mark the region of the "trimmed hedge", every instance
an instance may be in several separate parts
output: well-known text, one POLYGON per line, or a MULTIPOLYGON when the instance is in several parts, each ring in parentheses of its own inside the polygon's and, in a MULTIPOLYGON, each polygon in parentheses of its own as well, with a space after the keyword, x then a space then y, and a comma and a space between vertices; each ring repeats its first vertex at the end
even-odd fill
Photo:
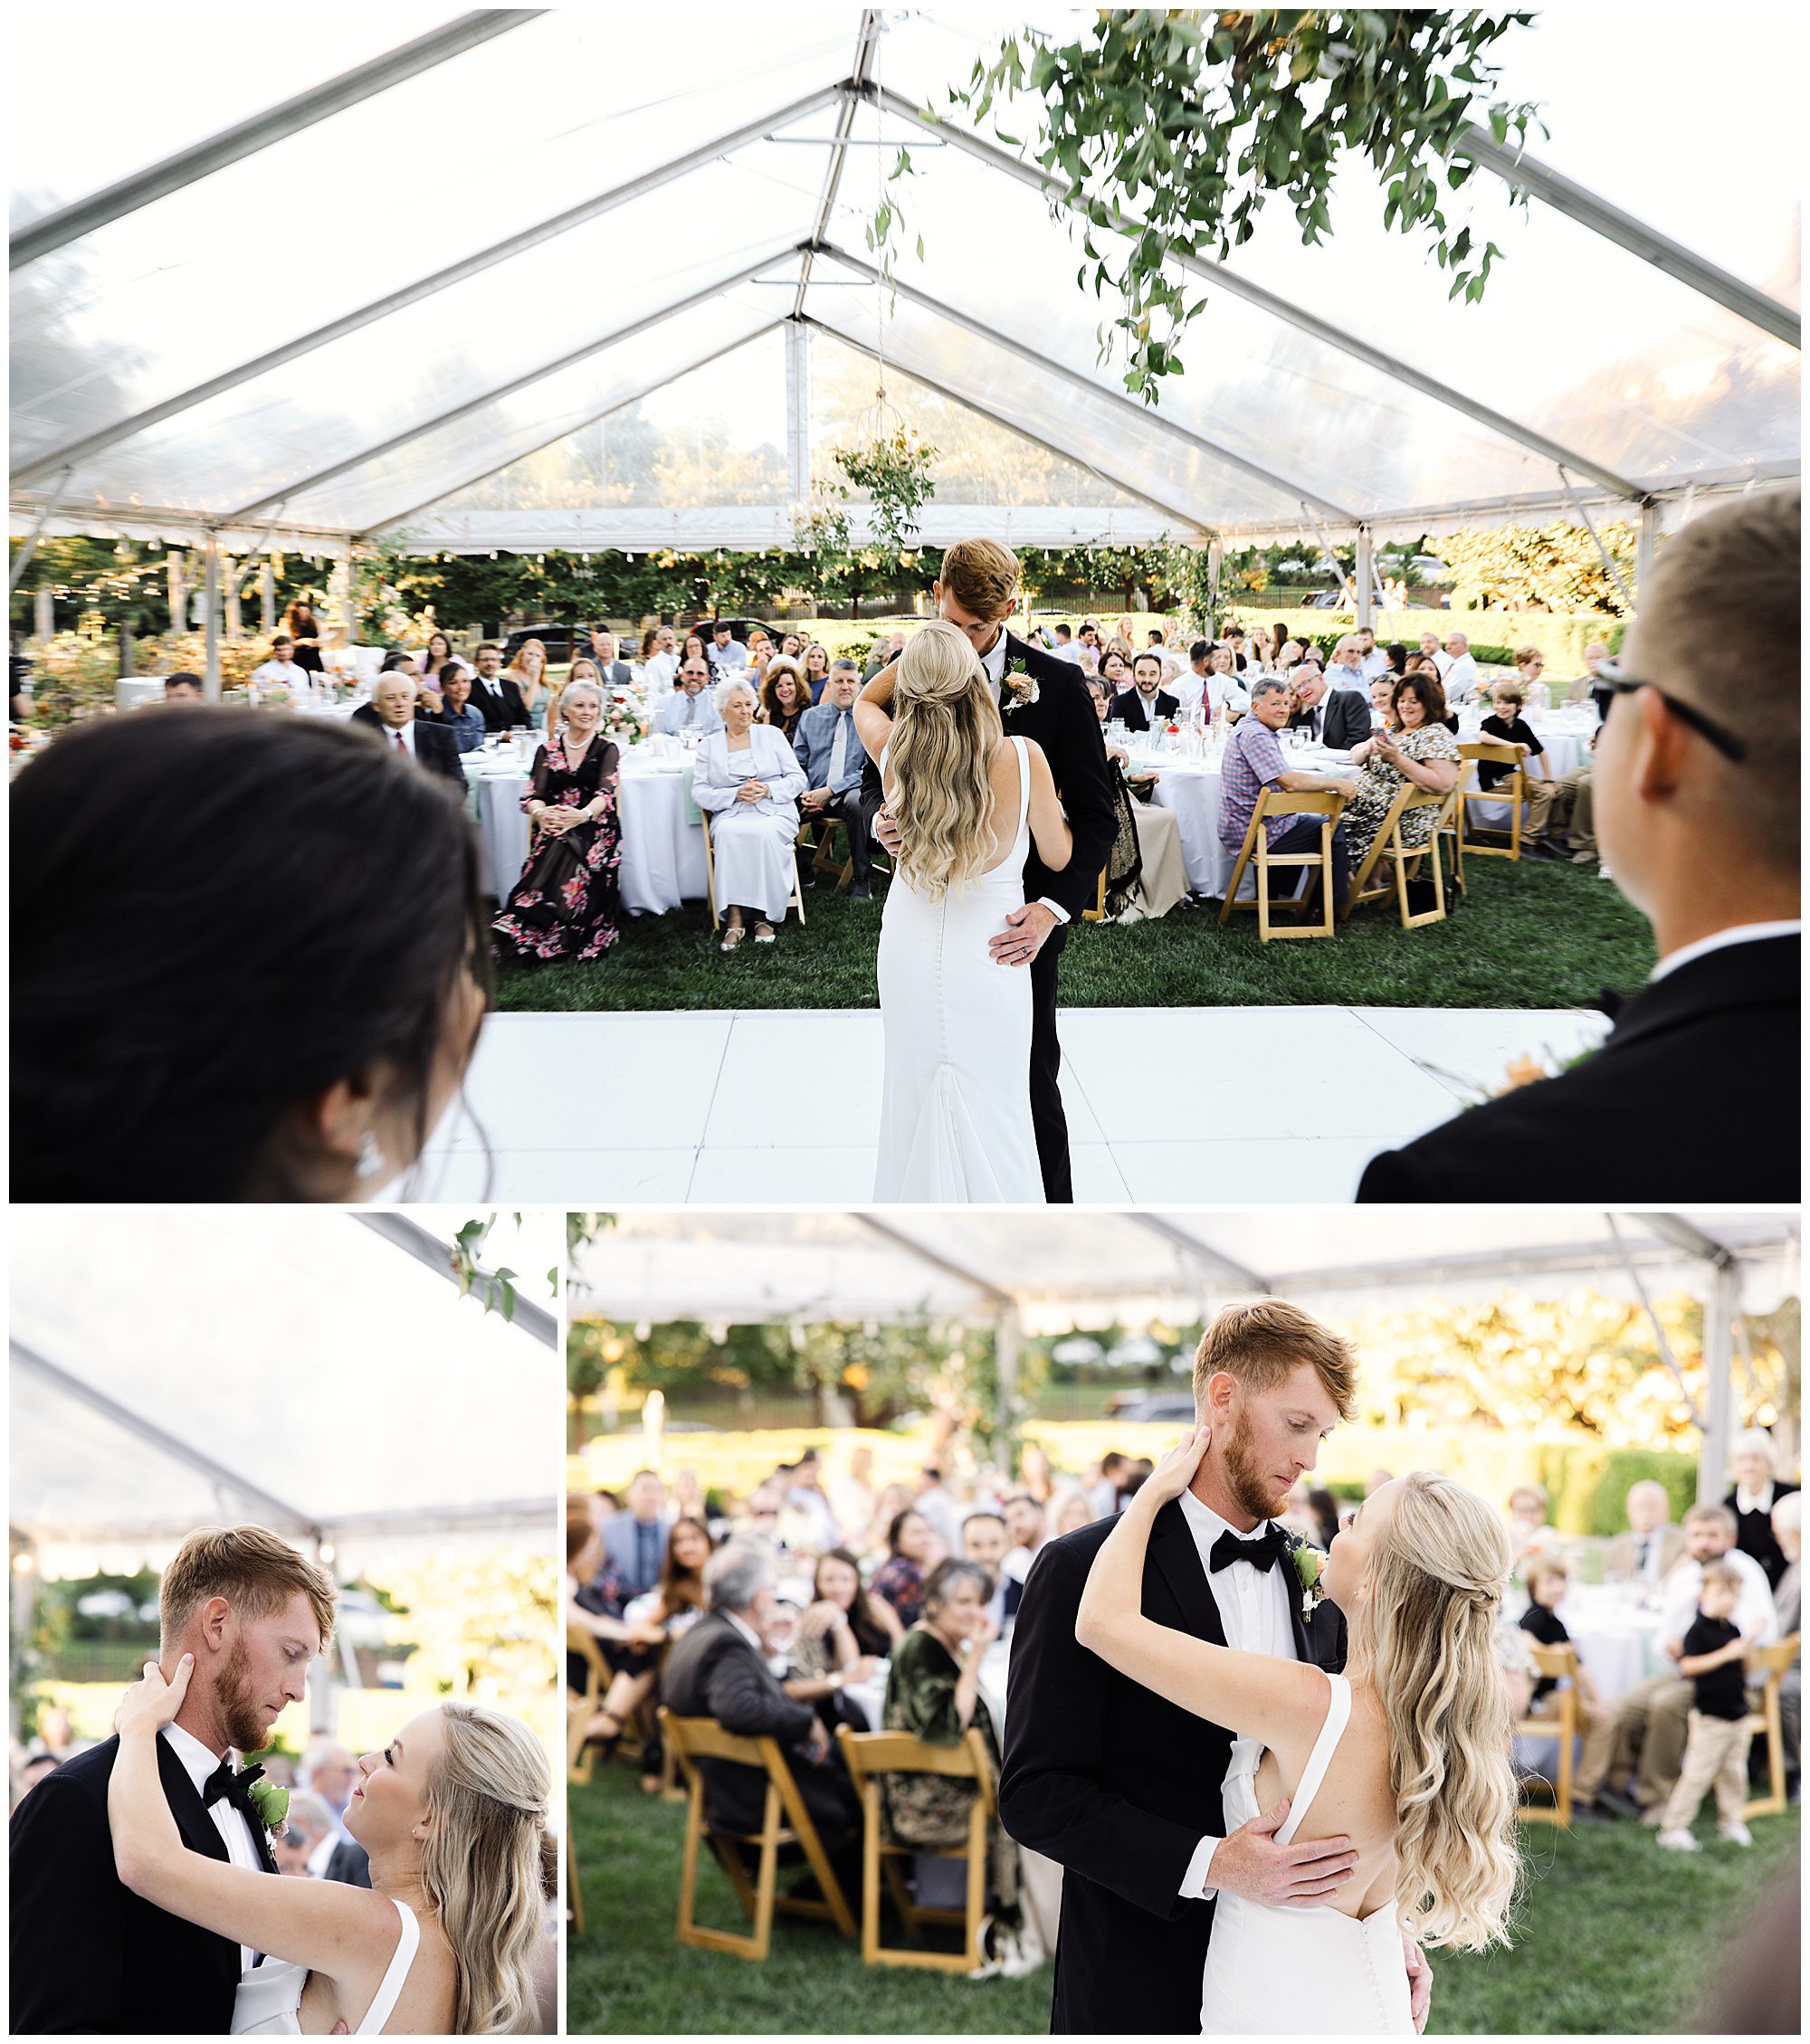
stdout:
POLYGON ((1662 1450, 1612 1448, 1591 1442, 1539 1448, 1539 1480, 1548 1493, 1550 1522, 1561 1532, 1607 1536, 1626 1530, 1625 1500, 1627 1490, 1638 1480, 1656 1480, 1666 1489, 1675 1524, 1696 1500, 1697 1459, 1662 1450))
MULTIPOLYGON (((1396 639, 1414 651, 1423 632, 1435 630, 1443 639, 1456 629, 1472 640, 1472 654, 1482 664, 1512 666, 1514 651, 1528 644, 1540 650, 1556 680, 1584 674, 1584 647, 1599 640, 1614 653, 1619 650, 1625 621, 1598 613, 1515 613, 1412 609, 1373 613, 1377 640, 1385 643, 1396 639)), ((1255 623, 1281 624, 1293 636, 1307 634, 1326 651, 1356 625, 1353 613, 1316 609, 1241 611, 1234 598, 1224 607, 1250 630, 1255 623)))

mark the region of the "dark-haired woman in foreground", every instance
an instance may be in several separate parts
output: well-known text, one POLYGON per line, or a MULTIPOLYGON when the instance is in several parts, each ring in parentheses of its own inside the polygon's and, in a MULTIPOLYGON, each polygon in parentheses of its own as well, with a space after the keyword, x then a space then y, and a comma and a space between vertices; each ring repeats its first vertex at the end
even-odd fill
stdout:
POLYGON ((13 1197, 37 1201, 345 1201, 370 1199, 414 1163, 470 1064, 489 994, 488 940, 475 833, 443 786, 362 730, 338 724, 200 708, 185 715, 104 718, 69 733, 21 772, 12 788, 13 1197))

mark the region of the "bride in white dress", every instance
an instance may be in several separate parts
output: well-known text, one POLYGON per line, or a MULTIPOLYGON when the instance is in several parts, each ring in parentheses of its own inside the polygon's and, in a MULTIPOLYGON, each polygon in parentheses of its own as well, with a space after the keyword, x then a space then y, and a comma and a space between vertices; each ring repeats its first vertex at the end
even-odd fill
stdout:
POLYGON ((410 1720, 386 1749, 362 1756, 344 1828, 368 1853, 372 1887, 278 1876, 224 1863, 185 1846, 158 1777, 158 1730, 175 1719, 193 1670, 187 1656, 167 1684, 153 1661, 116 1716, 119 1745, 109 1787, 109 1819, 120 1880, 156 1906, 266 1955, 240 1979, 232 2034, 508 2034, 541 2030, 534 1967, 544 1935, 541 1863, 550 1774, 539 1743, 516 1720, 481 1707, 451 1701, 410 1720))
POLYGON ((1031 1111, 1032 984, 1028 971, 995 961, 988 945, 1024 901, 1024 870, 1033 835, 1043 864, 1054 872, 1066 867, 1073 847, 1045 756, 1034 740, 1005 738, 999 711, 970 642, 954 626, 938 620, 916 632, 898 661, 870 682, 853 710, 857 731, 875 765, 903 843, 884 906, 877 968, 886 1055, 875 1201, 1043 1203, 1044 1194, 1031 1111))
POLYGON ((1492 1637, 1512 1557, 1506 1532, 1487 1503, 1449 1478, 1422 1471, 1381 1487, 1332 1544, 1322 1573, 1325 1592, 1348 1617, 1348 1673, 1215 1645, 1145 1620, 1139 1610, 1146 1551, 1156 1512, 1189 1486, 1211 1436, 1203 1426, 1173 1450, 1121 1516, 1094 1559, 1077 1614, 1076 1639, 1118 1670, 1235 1735, 1224 1802, 1226 1831, 1289 1798, 1290 1811, 1275 1840, 1348 1836, 1359 1855, 1354 1870, 1328 1903, 1270 1908, 1222 1891, 1216 1899, 1203 1984, 1203 2034, 1414 2034, 1401 1936, 1475 1951, 1505 1943, 1517 1873, 1514 1780, 1509 1752, 1510 1702, 1492 1637))

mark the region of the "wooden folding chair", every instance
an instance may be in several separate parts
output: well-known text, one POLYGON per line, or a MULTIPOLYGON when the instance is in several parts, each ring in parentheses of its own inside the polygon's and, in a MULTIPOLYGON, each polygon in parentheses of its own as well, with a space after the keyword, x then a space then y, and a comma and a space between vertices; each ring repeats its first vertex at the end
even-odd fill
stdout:
POLYGON ((1335 899, 1332 837, 1347 797, 1342 792, 1300 793, 1265 788, 1261 791, 1222 905, 1219 920, 1224 925, 1234 909, 1256 908, 1261 940, 1334 936, 1335 899), (1268 879, 1271 870, 1296 870, 1312 867, 1320 868, 1322 919, 1296 926, 1271 927, 1268 879), (1325 817, 1318 851, 1279 854, 1271 851, 1265 823, 1270 820, 1291 814, 1325 817), (1247 865, 1256 870, 1255 899, 1247 901, 1236 899, 1247 865))
POLYGON ((1794 1634, 1779 1643, 1756 1649, 1755 1668, 1764 1671, 1760 1708, 1746 1719, 1748 1730, 1765 1739, 1767 1750, 1769 1792, 1743 1804, 1742 1818, 1783 1812, 1786 1808, 1785 1757, 1780 1701, 1780 1687, 1784 1672, 1793 1665, 1801 1649, 1801 1634, 1794 1634))
POLYGON ((1529 1642, 1529 1649, 1541 1678, 1559 1680, 1564 1684, 1557 1693, 1557 1714, 1524 1716, 1511 1724, 1510 1735, 1558 1740, 1558 1772, 1551 1805, 1520 1803, 1516 1813, 1522 1821, 1550 1822, 1568 1830, 1571 1821, 1574 1741, 1577 1732, 1577 1684, 1578 1663, 1575 1648, 1569 1644, 1548 1647, 1529 1642))
MULTIPOLYGON (((707 871, 707 899, 713 928, 720 927, 721 917, 716 898, 714 879, 713 827, 714 813, 703 812, 707 871)), ((787 910, 795 910, 801 927, 805 921, 805 907, 795 842, 792 889, 786 904, 787 910)))
POLYGON ((587 1785, 592 1778, 595 1751, 586 1743, 588 1727, 599 1710, 611 1682, 611 1671, 594 1636, 574 1626, 568 1630, 567 1649, 581 1656, 586 1663, 586 1686, 582 1695, 567 1691, 567 1780, 572 1783, 587 1785))
MULTIPOLYGON (((802 812, 798 844, 814 851, 810 868, 815 876, 833 869, 836 870, 836 892, 844 891, 851 884, 853 868, 853 857, 845 851, 839 867, 834 855, 835 836, 838 832, 847 838, 848 827, 844 818, 831 814, 802 815, 802 812)), ((870 847, 871 866, 874 871, 891 874, 891 865, 876 845, 870 847)))
POLYGON ((862 1802, 863 1816, 863 1865, 862 1950, 863 1963, 967 1973, 982 1964, 981 1936, 988 1869, 987 1827, 996 1807, 991 1764, 980 1730, 970 1727, 959 1746, 933 1745, 900 1732, 857 1734, 845 1725, 838 1727, 838 1741, 862 1802), (966 1848, 938 1847, 935 1856, 967 1859, 967 1897, 964 1909, 919 1906, 911 1897, 901 1862, 925 1855, 924 1848, 892 1842, 884 1837, 881 1776, 890 1773, 929 1773, 973 1780, 976 1784, 966 1848), (957 1953, 881 1945, 879 1935, 880 1887, 882 1872, 909 1937, 915 1940, 926 1924, 957 1925, 965 1930, 964 1947, 957 1953))
POLYGON ((1376 869, 1384 860, 1389 861, 1403 930, 1412 929, 1444 918, 1447 913, 1437 825, 1424 845, 1408 846, 1403 842, 1400 827, 1403 817, 1415 810, 1448 804, 1451 798, 1405 782, 1396 795, 1362 862, 1351 878, 1346 906, 1346 916, 1359 906, 1387 898, 1391 891, 1390 880, 1375 881, 1376 869), (1407 890, 1411 869, 1416 869, 1430 859, 1435 906, 1417 913, 1411 911, 1407 890))
POLYGON ((681 1718, 662 1706, 658 1716, 664 1743, 676 1753, 688 1786, 688 1810, 676 1930, 679 1944, 725 1952, 759 1963, 767 1957, 775 1913, 832 1922, 842 1935, 854 1936, 855 1921, 781 1749, 772 1737, 748 1738, 727 1733, 712 1718, 681 1718), (764 1772, 767 1779, 763 1821, 757 1832, 719 1832, 709 1824, 705 1808, 705 1781, 700 1763, 707 1758, 732 1762, 764 1772), (707 1837, 754 1929, 750 1936, 702 1926, 695 1923, 695 1893, 701 1841, 707 1837), (780 1894, 776 1887, 780 1849, 798 1844, 824 1899, 805 1899, 780 1894), (754 1848, 758 1855, 752 1880, 742 1852, 754 1848))
POLYGON ((1470 763, 1468 768, 1461 766, 1457 834, 1462 849, 1481 856, 1501 856, 1518 861, 1520 856, 1521 821, 1527 791, 1525 763, 1529 748, 1516 742, 1481 740, 1459 744, 1461 760, 1470 763), (1469 813, 1472 804, 1508 804, 1509 813, 1505 825, 1481 825, 1494 838, 1507 837, 1508 842, 1486 842, 1473 834, 1469 813), (1506 765, 1512 769, 1508 778, 1491 789, 1481 786, 1480 765, 1485 764, 1506 765))
POLYGON ((567 1905, 574 1934, 582 1936, 586 1931, 581 1884, 576 1865, 576 1848, 568 1823, 565 1839, 562 1865, 567 1905))

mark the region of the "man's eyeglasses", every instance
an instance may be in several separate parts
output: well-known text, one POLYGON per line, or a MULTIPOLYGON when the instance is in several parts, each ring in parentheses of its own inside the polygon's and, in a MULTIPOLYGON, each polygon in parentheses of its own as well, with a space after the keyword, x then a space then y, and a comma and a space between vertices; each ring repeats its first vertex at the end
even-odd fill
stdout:
POLYGON ((1630 694, 1643 689, 1651 689, 1680 720, 1686 724, 1732 762, 1743 763, 1748 756, 1747 745, 1688 702, 1652 682, 1624 674, 1615 661, 1600 664, 1592 679, 1592 685, 1606 689, 1614 695, 1630 694))

